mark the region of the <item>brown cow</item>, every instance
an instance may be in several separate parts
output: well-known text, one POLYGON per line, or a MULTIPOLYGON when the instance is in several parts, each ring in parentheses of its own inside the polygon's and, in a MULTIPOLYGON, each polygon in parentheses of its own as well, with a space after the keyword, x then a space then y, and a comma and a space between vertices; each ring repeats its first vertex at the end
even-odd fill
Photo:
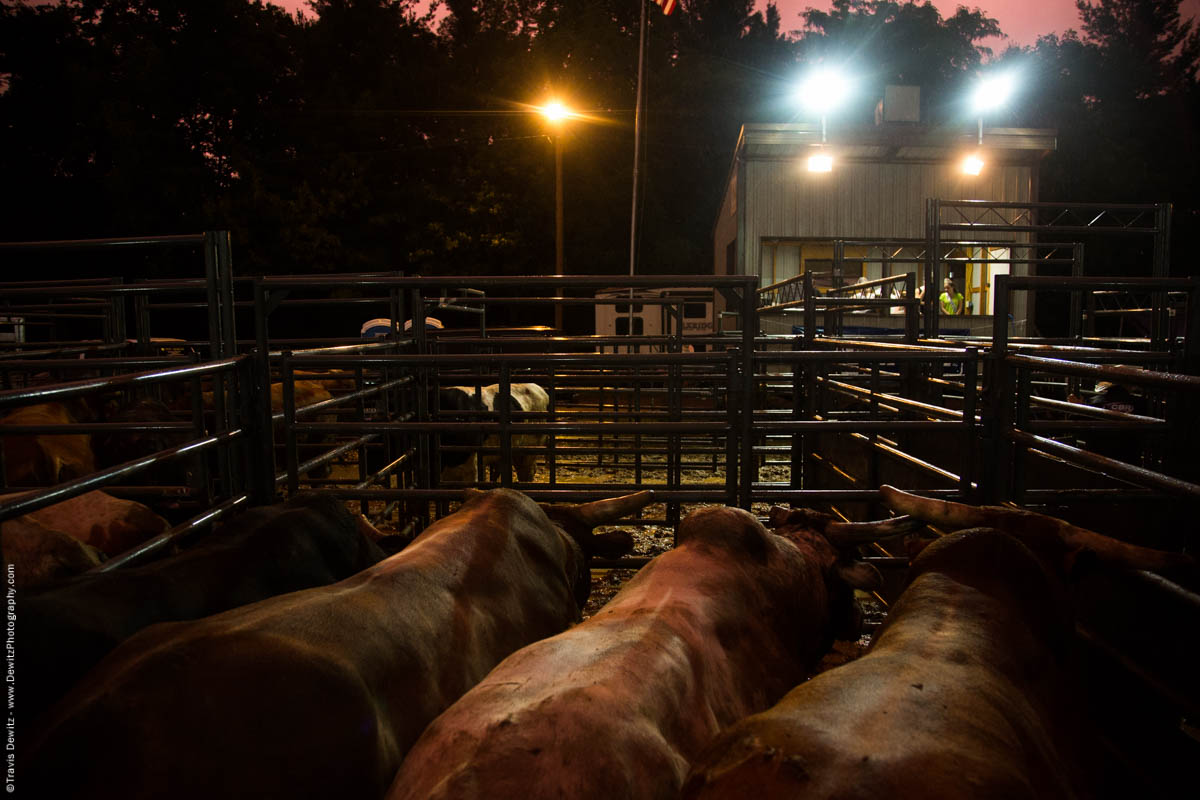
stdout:
MULTIPOLYGON (((501 663, 484 681, 432 723, 407 758, 390 789, 389 800, 472 798, 675 798, 690 763, 723 727, 772 703, 800 679, 827 649, 837 628, 849 627, 853 607, 851 586, 875 586, 880 578, 872 566, 844 560, 831 542, 863 541, 864 529, 812 512, 775 513, 776 532, 768 532, 752 515, 740 509, 715 507, 694 512, 679 525, 676 548, 652 560, 595 616, 565 633, 522 649, 501 663)), ((864 525, 867 540, 901 533, 911 527, 906 520, 864 525)))
POLYGON ((58 580, 79 574, 99 565, 104 555, 96 549, 63 532, 46 527, 31 517, 25 516, 0 523, 0 547, 5 565, 11 565, 13 585, 19 590, 36 589, 58 580))
POLYGON ((281 596, 193 622, 161 624, 145 630, 115 650, 46 716, 18 769, 27 785, 52 797, 174 798, 249 797, 377 798, 385 792, 403 756, 430 720, 480 679, 504 656, 532 641, 559 632, 577 619, 590 587, 585 554, 629 549, 629 535, 592 536, 592 526, 614 521, 651 502, 650 492, 585 505, 540 507, 526 496, 510 490, 471 493, 460 511, 435 523, 403 551, 340 583, 281 596))
MULTIPOLYGON (((43 434, 35 435, 22 434, 3 436, 7 486, 49 486, 87 475, 95 471, 90 434, 43 434)), ((21 407, 0 418, 0 425, 69 425, 78 421, 77 417, 64 403, 50 402, 21 407)))
POLYGON ((21 703, 15 718, 25 727, 58 700, 110 651, 140 630, 158 622, 197 619, 280 594, 338 582, 382 560, 386 554, 375 544, 382 536, 362 515, 350 513, 343 501, 329 495, 298 494, 283 504, 254 508, 237 515, 184 552, 132 567, 78 577, 20 599, 20 642, 22 657, 21 703))
POLYGON ((1080 766, 1078 716, 1070 703, 1064 663, 1073 629, 1061 581, 1054 575, 1082 547, 1104 560, 1139 566, 1183 563, 1186 558, 1131 547, 1051 518, 997 507, 979 508, 915 497, 884 486, 884 501, 892 508, 954 529, 986 523, 993 527, 964 530, 933 542, 912 563, 909 583, 866 656, 799 685, 771 710, 748 718, 724 733, 693 771, 682 795, 690 800, 728 798, 844 798, 947 799, 1070 798, 1088 795, 1080 766), (1034 552, 1056 557, 1044 562, 1034 552))
MULTIPOLYGON (((91 491, 32 512, 24 516, 46 527, 66 534, 111 556, 119 554, 170 528, 169 522, 139 502, 116 498, 101 491, 91 491)), ((9 500, 19 495, 0 495, 0 501, 9 500)))

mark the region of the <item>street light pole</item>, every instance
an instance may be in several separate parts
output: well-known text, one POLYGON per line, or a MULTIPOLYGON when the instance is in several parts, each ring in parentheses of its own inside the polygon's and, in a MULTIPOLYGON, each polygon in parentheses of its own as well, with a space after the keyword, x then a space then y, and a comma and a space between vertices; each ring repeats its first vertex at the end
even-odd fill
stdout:
POLYGON ((555 223, 556 249, 555 268, 558 275, 563 275, 563 140, 562 131, 558 130, 554 136, 555 146, 555 170, 556 174, 555 201, 556 216, 555 223))
MULTIPOLYGON (((563 147, 563 136, 561 128, 555 135, 555 170, 556 174, 555 203, 556 213, 555 226, 556 248, 555 265, 556 275, 564 275, 563 258, 564 239, 563 210, 563 169, 562 165, 563 147)), ((563 327, 563 303, 555 303, 554 308, 554 326, 557 333, 561 334, 563 327)), ((557 298, 562 296, 561 289, 556 294, 557 298)))
MULTIPOLYGON (((552 101, 539 108, 542 115, 552 124, 555 155, 555 275, 564 275, 563 170, 563 121, 574 114, 559 101, 552 101)), ((563 323, 562 303, 556 303, 554 307, 554 324, 557 331, 561 332, 563 323)), ((562 292, 560 288, 556 293, 556 297, 562 298, 562 292)))

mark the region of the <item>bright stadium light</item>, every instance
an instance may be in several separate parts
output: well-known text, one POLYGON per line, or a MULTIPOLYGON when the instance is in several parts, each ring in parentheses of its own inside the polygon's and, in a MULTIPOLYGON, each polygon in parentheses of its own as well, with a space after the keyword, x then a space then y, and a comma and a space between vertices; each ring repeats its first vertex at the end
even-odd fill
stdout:
POLYGON ((971 99, 973 111, 978 114, 998 109, 1004 106, 1012 96, 1015 86, 1015 76, 1011 73, 1001 73, 983 77, 978 81, 973 91, 971 99))
POLYGON ((829 68, 820 68, 811 73, 801 82, 798 93, 798 98, 803 106, 810 111, 824 115, 834 110, 844 102, 851 93, 852 84, 843 72, 829 68))
POLYGON ((980 77, 971 94, 970 103, 973 114, 977 117, 978 125, 978 144, 983 145, 983 118, 985 113, 1002 108, 1008 103, 1014 92, 1017 81, 1016 75, 1013 71, 1009 71, 980 77))
POLYGON ((827 127, 826 120, 828 114, 846 101, 853 91, 853 84, 843 72, 832 68, 824 67, 815 70, 802 81, 797 92, 797 100, 808 111, 819 114, 821 122, 821 142, 825 143, 827 127))

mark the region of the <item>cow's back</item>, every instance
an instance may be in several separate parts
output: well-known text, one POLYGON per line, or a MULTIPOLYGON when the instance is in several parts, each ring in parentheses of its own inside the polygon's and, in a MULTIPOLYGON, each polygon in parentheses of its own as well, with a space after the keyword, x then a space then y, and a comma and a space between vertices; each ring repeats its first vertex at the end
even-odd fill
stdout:
POLYGON ((501 797, 532 798, 671 797, 677 792, 691 762, 723 727, 770 704, 803 676, 806 664, 825 643, 808 632, 829 617, 821 574, 795 545, 762 529, 749 514, 733 509, 709 509, 684 522, 679 547, 654 559, 595 616, 564 633, 522 649, 505 660, 478 685, 432 723, 404 763, 390 791, 389 800, 501 797), (712 530, 696 531, 706 520, 712 530))
POLYGON ((897 798, 901 800, 936 797, 949 800, 1074 797, 1078 780, 1071 767, 1071 734, 1062 673, 1065 632, 1052 606, 1053 592, 1031 553, 1005 536, 1002 541, 970 542, 954 551, 955 542, 913 569, 921 571, 897 602, 871 650, 861 658, 801 684, 770 710, 743 720, 720 737, 696 766, 682 794, 688 800, 726 798, 897 798))
POLYGON ((397 555, 341 583, 278 597, 201 620, 152 626, 118 648, 50 713, 25 769, 27 781, 53 787, 62 796, 207 797, 214 780, 227 792, 260 785, 267 796, 360 797, 381 795, 406 750, 433 717, 487 673, 502 657, 532 640, 558 632, 578 616, 561 537, 531 500, 512 492, 494 492, 468 503, 460 514, 442 519, 397 555), (91 778, 66 776, 56 765, 95 758, 86 743, 113 730, 131 732, 148 723, 156 726, 155 737, 138 734, 111 751, 108 762, 91 778), (149 781, 170 791, 145 789, 149 781), (350 783, 346 764, 355 767, 350 783))
POLYGON ((335 498, 312 499, 318 506, 255 509, 245 515, 255 524, 236 534, 218 534, 213 541, 164 560, 128 569, 74 578, 29 596, 22 603, 22 650, 31 669, 23 686, 22 718, 31 720, 61 696, 118 644, 149 625, 160 622, 196 619, 281 594, 340 581, 382 560, 384 553, 357 529, 353 516, 335 498))

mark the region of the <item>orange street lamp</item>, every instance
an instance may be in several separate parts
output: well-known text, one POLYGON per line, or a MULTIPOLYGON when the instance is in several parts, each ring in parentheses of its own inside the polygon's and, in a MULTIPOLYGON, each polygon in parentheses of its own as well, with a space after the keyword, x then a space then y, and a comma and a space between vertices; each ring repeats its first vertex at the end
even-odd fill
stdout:
POLYGON ((573 112, 560 101, 555 100, 547 103, 539 108, 540 112, 555 129, 554 133, 556 182, 555 187, 555 229, 556 251, 555 266, 556 274, 563 274, 563 191, 562 166, 563 140, 561 126, 563 121, 573 116, 573 112))

